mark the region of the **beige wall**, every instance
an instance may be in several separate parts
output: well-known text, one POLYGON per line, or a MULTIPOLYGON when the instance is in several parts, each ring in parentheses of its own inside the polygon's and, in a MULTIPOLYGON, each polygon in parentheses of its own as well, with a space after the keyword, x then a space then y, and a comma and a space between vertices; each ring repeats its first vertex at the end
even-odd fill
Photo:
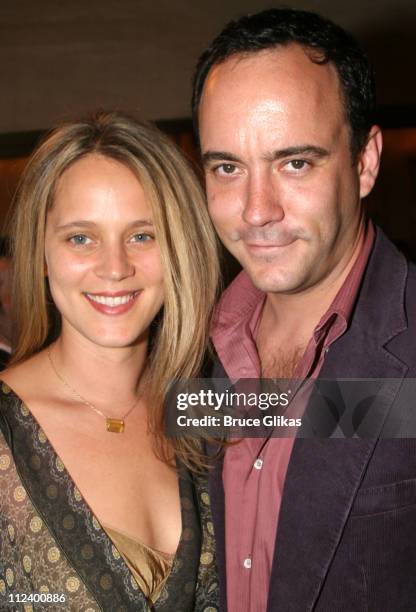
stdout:
MULTIPOLYGON (((137 113, 146 118, 176 118, 189 116, 189 85, 195 60, 206 44, 230 18, 267 7, 270 3, 253 0, 79 0, 4 0, 0 5, 0 79, 2 84, 0 100, 0 133, 45 128, 64 118, 74 116, 96 107, 116 107, 137 113)), ((372 55, 377 68, 380 98, 384 104, 416 104, 416 79, 408 71, 414 56, 414 34, 416 23, 416 1, 410 0, 311 0, 290 2, 294 6, 320 11, 355 33, 372 55)))

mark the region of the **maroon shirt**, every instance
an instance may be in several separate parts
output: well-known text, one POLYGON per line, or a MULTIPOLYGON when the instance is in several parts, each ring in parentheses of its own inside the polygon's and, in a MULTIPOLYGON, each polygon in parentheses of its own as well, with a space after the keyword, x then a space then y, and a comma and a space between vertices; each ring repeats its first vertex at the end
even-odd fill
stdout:
MULTIPOLYGON (((228 612, 264 612, 266 609, 279 514, 286 473, 294 442, 293 438, 247 438, 227 449, 224 460, 223 475, 225 498, 225 538, 228 612)), ((254 287, 247 274, 243 270, 224 293, 219 304, 217 316, 212 336, 217 353, 229 378, 234 381, 243 378, 258 378, 261 371, 255 336, 266 294, 254 287)), ((357 258, 344 283, 327 311, 315 329, 300 363, 297 367, 294 378, 317 377, 330 346, 346 331, 374 240, 374 229, 370 221, 357 258)))

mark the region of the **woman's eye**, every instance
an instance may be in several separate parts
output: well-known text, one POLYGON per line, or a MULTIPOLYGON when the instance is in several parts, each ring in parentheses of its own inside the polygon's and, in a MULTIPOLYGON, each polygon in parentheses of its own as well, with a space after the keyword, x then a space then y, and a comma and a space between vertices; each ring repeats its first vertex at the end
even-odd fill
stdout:
POLYGON ((138 243, 142 243, 147 242, 153 240, 153 237, 150 235, 146 233, 137 233, 132 237, 132 241, 138 243))
POLYGON ((69 240, 71 243, 77 246, 83 246, 91 243, 92 242, 90 238, 83 234, 79 234, 72 236, 69 240))

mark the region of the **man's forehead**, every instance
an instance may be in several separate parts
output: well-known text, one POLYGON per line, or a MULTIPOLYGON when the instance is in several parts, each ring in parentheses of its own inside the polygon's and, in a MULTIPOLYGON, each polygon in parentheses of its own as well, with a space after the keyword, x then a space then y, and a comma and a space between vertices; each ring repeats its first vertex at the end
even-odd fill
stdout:
POLYGON ((230 96, 236 99, 240 96, 256 98, 259 93, 269 88, 270 94, 276 96, 291 92, 306 96, 317 95, 321 94, 322 98, 332 97, 337 103, 342 100, 341 86, 335 66, 330 62, 322 63, 322 56, 315 50, 305 49, 295 42, 291 44, 254 52, 234 54, 225 60, 213 66, 208 74, 203 90, 201 100, 201 107, 207 101, 221 105, 221 99, 224 98, 224 104, 228 103, 230 96))
POLYGON ((329 142, 346 123, 345 111, 338 77, 335 67, 330 64, 314 64, 300 45, 292 45, 249 54, 233 56, 214 67, 208 76, 201 100, 199 117, 200 137, 203 153, 207 148, 216 149, 228 142, 241 144, 248 139, 252 140, 259 137, 266 141, 276 140, 277 148, 310 143, 329 147, 329 142))

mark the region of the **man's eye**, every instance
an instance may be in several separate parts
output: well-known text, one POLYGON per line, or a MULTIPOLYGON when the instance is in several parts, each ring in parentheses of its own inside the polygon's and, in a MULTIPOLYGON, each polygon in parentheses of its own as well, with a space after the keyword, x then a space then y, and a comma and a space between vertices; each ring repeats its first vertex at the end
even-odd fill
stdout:
POLYGON ((224 163, 220 165, 219 165, 214 168, 215 173, 221 176, 234 174, 236 170, 236 166, 233 164, 228 163, 224 163))
POLYGON ((83 234, 79 234, 72 236, 69 240, 71 243, 77 246, 83 246, 88 244, 92 242, 90 238, 83 234))
POLYGON ((295 160, 290 160, 287 164, 287 166, 290 170, 295 171, 299 171, 304 169, 308 166, 310 165, 309 162, 303 159, 293 159, 295 160))

